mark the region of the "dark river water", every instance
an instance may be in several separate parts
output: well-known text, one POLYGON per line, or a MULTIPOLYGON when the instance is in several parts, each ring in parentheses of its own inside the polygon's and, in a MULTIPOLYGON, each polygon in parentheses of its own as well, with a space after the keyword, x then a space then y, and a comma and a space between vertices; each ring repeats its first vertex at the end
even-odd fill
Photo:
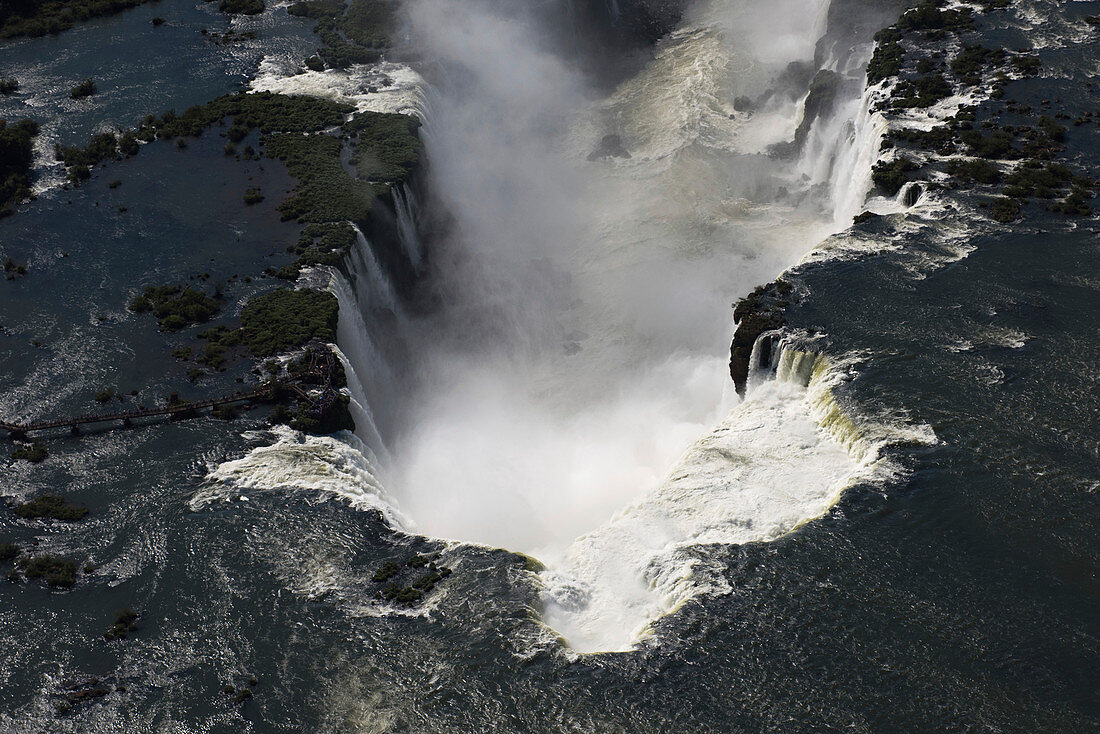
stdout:
MULTIPOLYGON (((380 513, 316 488, 240 493, 204 503, 212 467, 272 441, 259 412, 231 422, 203 419, 52 438, 43 464, 12 461, 0 444, 0 492, 9 500, 56 492, 91 508, 88 520, 72 524, 35 523, 0 508, 0 540, 93 564, 71 590, 0 581, 0 732, 811 732, 1083 732, 1100 730, 1100 586, 1097 575, 1100 552, 1100 223, 1037 211, 1010 228, 977 222, 960 193, 956 211, 915 211, 866 224, 862 238, 879 246, 800 265, 788 277, 803 296, 786 311, 790 327, 819 332, 815 348, 848 367, 834 394, 856 421, 899 420, 932 428, 935 443, 886 449, 899 474, 891 482, 851 486, 827 514, 772 542, 700 546, 695 553, 722 566, 729 593, 700 596, 656 623, 656 634, 631 652, 576 656, 545 631, 538 617, 539 593, 518 554, 403 534, 380 513), (403 611, 377 602, 371 577, 381 562, 438 552, 454 572, 425 606, 403 611), (139 630, 122 642, 102 638, 120 606, 140 611, 139 630), (60 712, 67 688, 91 678, 110 692, 60 712), (254 675, 253 698, 237 704, 223 686, 245 687, 254 675)), ((78 189, 51 188, 0 222, 0 255, 28 263, 28 275, 0 284, 0 419, 23 420, 94 411, 97 390, 118 389, 124 406, 231 392, 249 379, 247 363, 192 384, 170 350, 194 342, 194 329, 170 336, 125 306, 144 286, 185 281, 224 286, 227 318, 272 282, 258 273, 285 265, 300 226, 280 221, 275 207, 294 182, 275 161, 234 162, 223 156, 221 138, 207 134, 180 151, 172 143, 153 142, 132 160, 111 164, 78 189), (255 185, 272 195, 247 208, 240 197, 255 185)), ((165 0, 52 37, 0 42, 0 70, 23 83, 19 95, 0 98, 0 118, 38 118, 48 142, 78 143, 105 126, 131 125, 147 113, 188 106, 240 88, 265 60, 299 60, 317 47, 309 25, 277 8, 235 27, 260 31, 257 39, 229 46, 210 42, 198 29, 228 30, 228 21, 209 3, 165 0), (103 93, 82 102, 68 100, 68 88, 92 75, 103 93)), ((1055 97, 1072 117, 1098 108, 1098 37, 1040 46, 1048 76, 1009 88, 1022 103, 1055 97)), ((1100 176, 1100 128, 1092 123, 1069 129, 1067 156, 1093 177, 1100 176)), ((1073 16, 1099 12, 1097 3, 1073 3, 1052 12, 1073 16)), ((39 182, 57 174, 44 159, 39 182)))

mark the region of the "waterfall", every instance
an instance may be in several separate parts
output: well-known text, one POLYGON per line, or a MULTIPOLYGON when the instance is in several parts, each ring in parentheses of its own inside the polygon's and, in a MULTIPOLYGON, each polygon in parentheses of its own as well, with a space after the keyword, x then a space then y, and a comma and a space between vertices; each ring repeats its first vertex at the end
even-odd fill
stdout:
POLYGON ((357 225, 352 224, 357 241, 350 255, 354 277, 352 279, 360 309, 380 309, 388 311, 399 317, 403 314, 397 294, 390 279, 383 269, 374 252, 370 243, 357 225))
POLYGON ((535 35, 537 23, 522 23, 487 0, 411 0, 410 29, 433 55, 434 85, 419 95, 428 184, 449 225, 427 258, 419 233, 419 205, 412 187, 394 188, 395 252, 408 259, 436 310, 409 313, 372 244, 358 227, 344 274, 334 272, 330 286, 341 304, 337 337, 355 418, 372 476, 385 476, 384 486, 365 485, 425 534, 530 553, 547 564, 541 577, 545 621, 580 651, 628 649, 661 616, 700 594, 722 592, 723 582, 699 557, 706 544, 771 540, 826 512, 846 485, 865 475, 876 456, 831 396, 838 370, 776 331, 754 344, 749 394, 738 402, 725 371, 729 299, 789 267, 861 206, 882 132, 868 96, 859 93, 868 47, 828 61, 841 80, 834 105, 814 117, 799 160, 774 162, 764 152, 794 135, 804 110, 794 91, 774 91, 791 67, 814 56, 829 0, 777 0, 769 7, 705 2, 694 19, 660 43, 650 63, 609 93, 589 88, 572 61, 555 57, 535 35), (611 127, 628 155, 591 155, 611 127), (742 94, 764 100, 753 114, 733 107, 742 94))
POLYGON ((392 190, 398 234, 402 248, 415 271, 419 273, 422 268, 423 254, 423 246, 420 238, 418 217, 420 209, 415 193, 408 185, 404 183, 392 190))

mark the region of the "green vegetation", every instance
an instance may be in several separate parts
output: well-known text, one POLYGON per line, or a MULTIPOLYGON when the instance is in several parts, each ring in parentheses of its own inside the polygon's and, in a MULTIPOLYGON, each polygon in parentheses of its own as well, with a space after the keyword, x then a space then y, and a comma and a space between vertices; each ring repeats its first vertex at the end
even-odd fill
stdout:
POLYGON ((1019 152, 1014 146, 1014 136, 1005 130, 997 129, 987 136, 976 130, 968 130, 962 131, 959 137, 970 149, 973 154, 983 159, 1009 159, 1019 157, 1019 152))
POLYGON ((283 95, 266 92, 251 93, 242 92, 219 97, 204 104, 191 107, 179 114, 170 110, 158 118, 154 116, 148 116, 137 132, 138 139, 170 139, 181 136, 199 137, 207 127, 228 118, 233 118, 232 129, 247 131, 258 128, 262 133, 275 132, 315 132, 341 124, 346 114, 354 110, 349 106, 315 97, 283 95))
POLYGON ((1032 77, 1037 75, 1041 69, 1042 64, 1038 56, 1030 55, 1018 55, 1011 58, 1012 67, 1022 76, 1027 77, 1032 77))
POLYGON ((1049 207, 1051 211, 1074 216, 1090 216, 1093 210, 1087 203, 1093 196, 1092 192, 1087 188, 1080 186, 1075 186, 1067 197, 1061 201, 1053 204, 1049 207))
POLYGON ((254 355, 261 357, 272 356, 304 345, 314 339, 329 342, 334 341, 339 307, 335 296, 329 293, 309 289, 299 290, 280 289, 249 300, 242 313, 242 328, 244 340, 254 355))
POLYGON ((0 542, 0 562, 5 562, 13 560, 19 556, 22 549, 17 544, 6 542, 0 542))
POLYGON ((110 641, 124 639, 128 637, 129 633, 136 632, 138 628, 137 622, 139 615, 131 609, 127 608, 123 608, 116 612, 114 621, 110 628, 104 633, 104 638, 110 641))
POLYGON ((401 573, 401 566, 393 561, 387 561, 380 567, 379 567, 373 575, 371 580, 378 583, 385 582, 401 573))
POLYGON ((899 83, 894 93, 897 97, 892 103, 893 108, 924 108, 932 106, 937 102, 950 96, 953 92, 952 87, 941 74, 933 74, 918 78, 913 81, 907 80, 899 83))
MULTIPOLYGON (((867 69, 867 82, 872 85, 900 73, 904 65, 904 50, 900 44, 905 32, 924 31, 929 37, 938 37, 949 31, 955 32, 972 28, 973 20, 969 8, 941 10, 935 0, 926 0, 919 5, 903 14, 895 25, 881 30, 875 34, 876 47, 867 69)), ((929 61, 922 66, 918 65, 919 73, 926 74, 934 69, 929 61)), ((921 99, 922 94, 909 95, 908 99, 921 99)), ((909 104, 905 107, 924 106, 928 104, 909 104)), ((922 95, 926 100, 930 95, 922 95)))
POLYGON ((13 78, 0 78, 0 94, 7 96, 16 93, 20 87, 19 82, 13 78))
POLYGON ((421 143, 417 133, 421 123, 415 116, 387 113, 361 113, 356 115, 342 127, 355 143, 355 161, 359 178, 374 182, 396 182, 406 180, 419 161, 421 143))
POLYGON ((78 567, 74 561, 58 556, 47 554, 20 558, 18 566, 27 579, 42 579, 49 585, 61 587, 70 587, 75 584, 78 567))
POLYGON ((960 182, 974 182, 984 184, 994 184, 999 182, 1002 177, 1001 171, 997 166, 981 159, 974 160, 955 160, 948 163, 945 170, 960 182))
POLYGON ((10 256, 4 259, 3 268, 7 279, 12 280, 17 277, 21 277, 27 273, 27 266, 24 264, 18 263, 10 256))
POLYGON ((1000 197, 994 201, 991 207, 991 216, 997 221, 1003 223, 1009 223, 1017 219, 1020 213, 1020 205, 1016 200, 1004 197, 1000 197))
POLYGON ((324 63, 333 68, 343 68, 356 63, 370 63, 380 58, 382 49, 389 45, 389 36, 393 23, 393 5, 383 0, 352 0, 346 8, 342 0, 307 0, 290 5, 288 12, 293 15, 312 18, 317 21, 313 31, 321 38, 323 46, 319 49, 315 63, 306 62, 310 67, 318 71, 324 63))
POLYGON ((143 4, 152 0, 6 0, 0 4, 0 39, 21 36, 30 36, 34 37, 55 34, 68 29, 77 23, 97 17, 114 14, 143 4))
POLYGON ((901 35, 895 28, 887 28, 875 33, 876 47, 867 68, 867 83, 871 85, 876 84, 884 79, 897 75, 902 69, 904 62, 904 50, 900 45, 901 35))
POLYGON ((39 131, 38 123, 26 119, 9 126, 5 120, 0 120, 0 218, 13 213, 16 206, 32 195, 30 188, 34 155, 33 150, 33 140, 39 131))
POLYGON ((263 12, 265 8, 264 0, 222 0, 219 4, 219 10, 225 13, 255 15, 263 12))
POLYGON ((236 419, 239 415, 236 407, 228 404, 216 406, 211 412, 211 416, 218 419, 227 421, 236 419))
POLYGON ((336 266, 340 263, 341 257, 355 241, 355 232, 347 222, 311 223, 304 228, 297 243, 288 247, 288 251, 299 256, 295 262, 280 269, 275 276, 289 280, 296 280, 303 268, 318 265, 336 266))
POLYGON ((1059 124, 1051 117, 1044 115, 1038 119, 1038 126, 1042 133, 1052 141, 1061 142, 1065 140, 1067 129, 1063 126, 1059 124))
POLYGON ((951 62, 951 70, 964 83, 970 85, 977 85, 981 83, 981 72, 987 66, 1003 64, 1006 52, 1002 49, 991 49, 978 45, 966 45, 963 49, 951 62))
POLYGON ((122 154, 131 155, 137 152, 137 140, 130 131, 119 136, 111 132, 95 134, 85 148, 55 145, 55 157, 70 169, 69 174, 70 180, 75 183, 90 177, 91 168, 105 161, 119 159, 122 154))
POLYGON ((88 508, 69 504, 63 497, 46 494, 41 495, 26 503, 15 504, 12 509, 15 514, 24 519, 50 519, 65 522, 76 522, 82 520, 89 512, 88 508))
POLYGON ((133 299, 128 308, 135 313, 152 312, 157 317, 160 330, 174 332, 190 325, 210 320, 221 308, 218 300, 192 288, 175 285, 147 287, 143 293, 133 299))
MULTIPOLYGON (((57 147, 56 156, 68 166, 70 178, 74 183, 90 178, 91 167, 124 154, 130 156, 139 150, 138 141, 200 136, 206 127, 232 117, 226 136, 231 140, 225 148, 230 155, 253 128, 260 130, 266 155, 282 160, 298 182, 293 195, 279 206, 283 218, 309 223, 363 222, 369 214, 375 197, 388 192, 390 183, 405 180, 418 163, 421 145, 417 133, 419 121, 411 116, 368 112, 355 115, 341 130, 354 144, 354 162, 362 181, 349 174, 340 159, 345 146, 342 138, 321 132, 341 124, 352 107, 317 98, 260 93, 222 96, 206 104, 193 107, 178 115, 172 110, 158 118, 149 115, 141 127, 118 136, 111 132, 97 134, 85 148, 57 147)), ((296 278, 298 269, 312 263, 303 261, 281 273, 281 277, 296 278)), ((250 189, 245 196, 245 204, 262 201, 259 189, 250 189)), ((246 159, 258 158, 249 145, 241 156, 246 159)), ((312 254, 325 254, 319 249, 312 254)))
POLYGON ((260 188, 253 187, 246 190, 243 200, 246 205, 253 205, 262 202, 265 198, 260 188))
POLYGON ((352 0, 341 23, 340 29, 348 39, 364 47, 371 48, 383 48, 389 44, 389 33, 393 20, 393 5, 382 0, 352 0))
MULTIPOLYGON (((375 197, 388 191, 388 187, 357 180, 348 174, 340 160, 343 144, 338 138, 326 135, 308 136, 280 134, 267 136, 264 141, 266 154, 284 161, 289 171, 298 181, 294 194, 279 206, 283 218, 314 223, 364 221, 368 215, 375 197)), ((420 142, 416 134, 420 122, 410 116, 384 113, 363 113, 355 115, 343 128, 355 141, 355 162, 360 176, 374 182, 394 182, 406 179, 419 159, 420 142)))
POLYGON ((407 606, 411 606, 417 603, 441 581, 453 573, 450 568, 438 566, 429 555, 413 554, 403 564, 392 560, 384 562, 371 577, 374 583, 389 583, 378 592, 381 598, 407 606), (401 583, 400 576, 404 576, 406 582, 412 577, 406 569, 424 569, 409 583, 401 583))
POLYGON ((355 180, 345 170, 340 160, 342 140, 328 135, 307 136, 286 134, 277 134, 266 137, 265 146, 267 155, 284 161, 290 174, 299 181, 293 195, 279 206, 283 219, 295 219, 301 222, 316 222, 365 221, 370 211, 374 197, 388 188, 378 188, 371 184, 355 180))
POLYGON ((438 567, 432 562, 428 567, 426 572, 421 575, 409 585, 403 586, 397 583, 391 583, 382 589, 378 594, 384 599, 405 606, 411 606, 420 602, 424 595, 428 594, 441 581, 451 575, 452 569, 445 567, 438 567))
POLYGON ((70 98, 76 100, 92 96, 98 93, 98 89, 96 83, 93 78, 88 78, 79 83, 70 90, 70 98))
POLYGON ((45 460, 48 456, 48 452, 44 445, 39 441, 34 441, 32 444, 21 446, 12 451, 11 456, 13 460, 25 460, 29 462, 37 464, 45 460))
POLYGON ((1049 163, 1044 166, 1040 161, 1030 160, 1024 162, 1009 175, 1006 180, 1005 195, 1016 198, 1026 198, 1031 197, 1047 199, 1055 198, 1059 190, 1068 186, 1073 177, 1072 170, 1063 164, 1049 163))
POLYGON ((297 410, 288 423, 289 427, 295 430, 316 435, 326 435, 343 430, 354 431, 355 424, 349 410, 350 398, 346 395, 336 394, 331 401, 323 404, 323 409, 318 413, 315 408, 306 401, 299 402, 297 410))
POLYGON ((894 196, 909 179, 908 173, 919 168, 913 161, 905 157, 900 157, 892 161, 879 163, 874 166, 872 173, 872 182, 888 196, 894 196))
POLYGON ((946 155, 955 152, 956 132, 952 125, 940 125, 927 130, 923 130, 912 128, 903 128, 890 131, 884 144, 884 148, 890 147, 897 142, 904 142, 922 149, 936 151, 946 155))
POLYGON ((935 0, 926 0, 919 5, 903 14, 896 24, 897 28, 902 31, 955 31, 968 29, 973 27, 973 20, 969 8, 963 8, 956 10, 941 10, 935 0))

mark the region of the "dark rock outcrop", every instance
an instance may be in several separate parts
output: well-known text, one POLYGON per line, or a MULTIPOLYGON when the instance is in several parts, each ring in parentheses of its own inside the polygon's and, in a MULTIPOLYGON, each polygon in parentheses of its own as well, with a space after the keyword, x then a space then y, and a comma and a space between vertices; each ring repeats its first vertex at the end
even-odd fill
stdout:
POLYGON ((631 157, 630 153, 626 150, 622 143, 620 136, 616 134, 608 134, 603 137, 597 147, 586 157, 590 161, 610 157, 627 158, 631 157))
MULTIPOLYGON (((730 373, 739 395, 744 395, 747 381, 751 366, 750 361, 754 345, 759 337, 767 332, 781 328, 785 323, 782 309, 790 302, 793 286, 788 282, 781 279, 771 283, 757 287, 752 293, 739 301, 734 307, 734 317, 737 325, 731 346, 730 373)), ((769 363, 760 365, 768 368, 769 363)), ((770 350, 765 351, 770 355, 770 350)))

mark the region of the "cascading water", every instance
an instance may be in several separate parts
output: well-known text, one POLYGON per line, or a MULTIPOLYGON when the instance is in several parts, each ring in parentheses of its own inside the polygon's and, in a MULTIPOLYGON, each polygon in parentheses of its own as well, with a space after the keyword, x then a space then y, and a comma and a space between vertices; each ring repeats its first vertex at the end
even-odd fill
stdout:
MULTIPOLYGON (((424 261, 417 230, 415 202, 406 192, 394 192, 401 243, 412 265, 423 267, 442 307, 428 316, 409 317, 362 233, 350 258, 351 286, 337 276, 332 285, 342 304, 338 340, 345 354, 361 439, 376 453, 403 527, 424 534, 524 551, 542 560, 546 622, 579 651, 626 650, 664 613, 720 584, 707 580, 691 550, 701 544, 771 539, 826 511, 845 484, 864 474, 874 455, 853 453, 819 424, 813 396, 828 387, 829 378, 759 381, 739 406, 726 370, 730 301, 787 268, 846 220, 868 189, 858 182, 875 123, 857 83, 841 85, 833 109, 814 120, 801 157, 785 163, 768 155, 768 148, 793 139, 806 93, 784 86, 790 63, 811 59, 826 20, 827 0, 781 0, 779 9, 703 4, 659 46, 651 63, 607 95, 590 89, 574 67, 531 36, 531 25, 488 4, 416 0, 409 7, 410 30, 435 57, 436 77, 423 134, 434 196, 454 219, 447 235, 424 261), (622 144, 601 154, 598 141, 610 134, 622 144), (752 112, 734 109, 738 97, 756 99, 752 112)), ((866 43, 855 54, 830 60, 833 69, 854 79, 867 56, 866 43)))
POLYGON ((423 264, 423 247, 419 232, 418 214, 420 209, 415 192, 405 183, 393 190, 393 196, 398 234, 403 250, 410 263, 416 271, 420 271, 423 264))
MULTIPOLYGON (((861 464, 819 427, 807 407, 805 383, 779 382, 761 387, 722 421, 734 402, 725 370, 729 300, 791 264, 837 227, 836 201, 819 193, 840 175, 851 176, 860 144, 852 120, 861 106, 862 83, 846 85, 833 113, 817 121, 802 160, 782 165, 766 156, 767 147, 791 139, 802 112, 802 96, 767 91, 790 62, 811 58, 824 24, 827 2, 787 2, 788 28, 776 27, 775 13, 715 5, 696 8, 692 21, 666 39, 648 66, 605 98, 591 103, 574 71, 528 39, 522 26, 475 4, 460 33, 453 30, 453 4, 426 0, 411 7, 412 27, 445 67, 462 71, 445 77, 433 94, 433 133, 426 146, 437 192, 457 221, 455 236, 433 254, 434 276, 449 299, 435 320, 418 324, 423 389, 408 403, 407 428, 395 438, 392 491, 419 532, 524 551, 545 561, 546 622, 580 651, 627 649, 653 619, 708 587, 689 578, 680 548, 706 543, 771 538, 824 511, 861 464), (608 132, 618 136, 626 151, 588 155, 608 132), (752 115, 735 112, 731 101, 743 95, 763 98, 752 115)), ((869 54, 864 45, 861 60, 837 58, 836 67, 855 78, 869 54)))

